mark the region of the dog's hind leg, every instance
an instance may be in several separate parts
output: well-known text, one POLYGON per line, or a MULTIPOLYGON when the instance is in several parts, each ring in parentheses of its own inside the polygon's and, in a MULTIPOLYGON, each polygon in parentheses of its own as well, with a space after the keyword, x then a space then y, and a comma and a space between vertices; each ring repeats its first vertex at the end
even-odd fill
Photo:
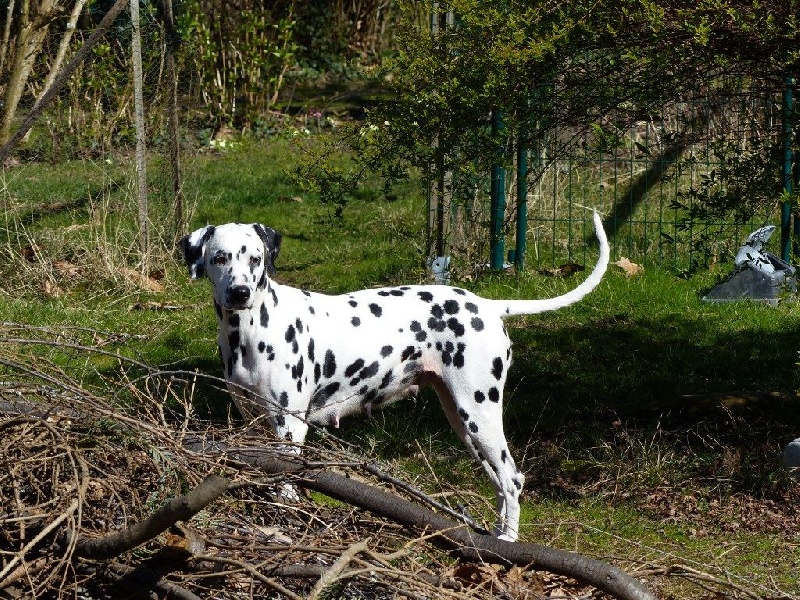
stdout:
POLYGON ((449 422, 457 434, 475 458, 483 467, 495 491, 496 499, 497 522, 495 526, 495 534, 505 540, 514 541, 518 536, 520 510, 519 498, 524 482, 524 475, 518 471, 509 451, 503 430, 501 401, 485 400, 479 403, 473 401, 469 410, 457 401, 449 387, 443 380, 436 380, 433 384, 449 422))

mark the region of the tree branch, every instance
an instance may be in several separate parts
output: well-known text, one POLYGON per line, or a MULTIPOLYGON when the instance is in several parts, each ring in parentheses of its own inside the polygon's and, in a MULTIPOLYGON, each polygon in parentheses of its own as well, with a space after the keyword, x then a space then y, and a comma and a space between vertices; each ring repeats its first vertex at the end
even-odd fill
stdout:
POLYGON ((215 475, 210 475, 194 489, 187 494, 170 499, 145 520, 126 529, 101 538, 89 539, 81 538, 76 542, 75 556, 100 560, 114 557, 143 543, 160 534, 176 522, 187 520, 225 492, 230 484, 228 479, 215 475))

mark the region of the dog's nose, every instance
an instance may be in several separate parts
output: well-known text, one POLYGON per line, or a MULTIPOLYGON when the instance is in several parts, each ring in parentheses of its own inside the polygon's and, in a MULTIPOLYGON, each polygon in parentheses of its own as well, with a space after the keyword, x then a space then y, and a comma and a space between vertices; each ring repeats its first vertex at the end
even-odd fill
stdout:
POLYGON ((239 305, 244 305, 249 299, 251 293, 249 287, 242 285, 234 286, 229 289, 229 297, 232 304, 239 305))

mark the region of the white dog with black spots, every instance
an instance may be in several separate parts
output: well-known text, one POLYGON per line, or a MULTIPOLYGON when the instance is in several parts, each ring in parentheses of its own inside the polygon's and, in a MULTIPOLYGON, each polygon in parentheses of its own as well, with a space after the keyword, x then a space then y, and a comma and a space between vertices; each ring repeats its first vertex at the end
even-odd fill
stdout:
POLYGON ((211 280, 219 328, 218 343, 231 396, 245 419, 263 414, 279 437, 302 445, 310 425, 338 427, 342 416, 370 412, 372 408, 401 398, 428 384, 434 388, 451 426, 485 470, 495 490, 497 502, 496 535, 511 541, 518 537, 519 497, 525 481, 508 450, 503 428, 502 403, 504 385, 511 360, 511 344, 502 318, 554 310, 577 302, 598 285, 609 263, 609 247, 599 216, 594 213, 595 228, 600 244, 600 258, 590 275, 576 289, 555 298, 534 300, 489 300, 459 288, 440 285, 417 285, 364 290, 337 296, 319 294, 279 284, 271 278, 281 243, 281 234, 261 224, 230 224, 204 227, 181 239, 181 247, 192 278, 206 276, 211 280))

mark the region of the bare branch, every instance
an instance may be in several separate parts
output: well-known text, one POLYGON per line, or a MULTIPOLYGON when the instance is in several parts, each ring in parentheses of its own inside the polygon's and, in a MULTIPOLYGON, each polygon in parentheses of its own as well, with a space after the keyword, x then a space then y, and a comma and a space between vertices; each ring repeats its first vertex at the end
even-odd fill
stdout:
POLYGON ((75 550, 75 556, 96 559, 108 559, 130 550, 162 533, 177 521, 187 520, 224 493, 230 484, 228 479, 215 475, 210 475, 188 494, 173 498, 165 503, 147 519, 124 530, 102 538, 92 539, 78 539, 75 550))

